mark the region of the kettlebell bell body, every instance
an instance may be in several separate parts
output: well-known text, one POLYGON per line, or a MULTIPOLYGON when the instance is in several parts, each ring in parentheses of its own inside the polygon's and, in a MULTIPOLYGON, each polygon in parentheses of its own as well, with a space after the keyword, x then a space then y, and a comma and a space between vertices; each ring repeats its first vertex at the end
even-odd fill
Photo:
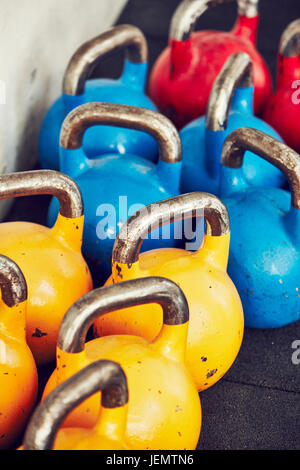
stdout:
MULTIPOLYGON (((139 108, 122 105, 116 105, 108 103, 90 103, 79 107, 69 114, 64 123, 61 134, 61 170, 73 178, 79 186, 83 196, 85 211, 85 224, 83 238, 83 250, 95 278, 99 282, 103 284, 111 272, 111 255, 114 241, 121 225, 126 222, 128 216, 152 202, 157 201, 179 193, 179 186, 181 166, 181 146, 179 137, 175 128, 168 119, 156 112, 139 108), (119 155, 110 153, 93 160, 87 158, 82 147, 82 133, 92 125, 105 123, 144 130, 153 135, 158 142, 160 149, 160 156, 158 164, 154 164, 139 156, 127 154, 119 155)), ((173 235, 166 238, 150 238, 146 241, 146 245, 153 248, 164 245, 171 246, 177 243, 173 235)), ((49 225, 52 225, 57 213, 57 201, 52 200, 49 210, 49 225)))
POLYGON ((1 320, 0 333, 1 348, 0 365, 0 436, 0 450, 9 449, 23 432, 35 404, 37 394, 38 380, 36 365, 30 349, 27 344, 25 331, 27 300, 27 285, 24 277, 18 266, 10 259, 5 256, 0 255, 0 281, 1 295, 0 316, 1 320))
MULTIPOLYGON (((59 137, 62 124, 68 113, 79 105, 90 102, 105 102, 126 104, 156 110, 154 105, 144 92, 147 73, 147 43, 141 31, 136 27, 129 25, 119 25, 111 29, 83 44, 75 53, 71 59, 66 70, 63 82, 63 93, 50 108, 43 121, 40 132, 39 141, 39 155, 40 163, 43 168, 59 169, 59 137), (125 61, 122 76, 118 79, 87 79, 95 65, 107 54, 121 48, 126 48, 128 57, 125 61)), ((88 130, 85 135, 83 143, 85 151, 90 158, 109 152, 122 154, 131 153, 136 153, 154 162, 158 152, 155 140, 147 134, 129 129, 98 126, 88 130)))
POLYGON ((13 259, 21 268, 27 281, 29 292, 27 306, 26 329, 27 341, 38 364, 44 364, 55 359, 56 344, 60 323, 67 309, 80 297, 92 289, 92 281, 90 272, 81 252, 83 224, 84 216, 81 196, 78 186, 68 177, 60 173, 50 170, 39 170, 0 175, 0 199, 12 197, 46 194, 56 195, 60 203, 60 212, 52 229, 36 224, 28 222, 9 222, 0 224, 0 249, 1 253, 13 259))
MULTIPOLYGON (((195 385, 184 364, 188 323, 188 306, 185 298, 179 287, 167 279, 152 277, 147 279, 138 279, 97 289, 76 303, 65 316, 61 326, 57 352, 57 367, 50 378, 43 395, 43 401, 53 388, 64 381, 87 364, 103 358, 118 362, 122 367, 127 377, 130 400, 128 406, 127 423, 125 437, 130 448, 138 450, 195 449, 199 438, 201 427, 201 405, 195 385), (163 310, 163 326, 156 341, 149 342, 143 338, 131 335, 113 335, 94 339, 84 344, 84 338, 88 329, 99 315, 106 314, 115 310, 145 303, 149 304, 158 303, 163 310)), ((85 401, 82 406, 76 408, 63 423, 64 427, 76 426, 89 427, 94 424, 99 411, 99 397, 95 396, 93 400, 85 401)))
POLYGON ((219 1, 213 2, 209 0, 184 0, 179 5, 174 14, 171 22, 168 47, 161 53, 154 65, 150 74, 149 89, 150 96, 160 111, 170 118, 179 129, 200 116, 205 114, 212 86, 223 65, 230 55, 239 52, 245 52, 250 56, 253 64, 253 70, 255 90, 255 114, 261 114, 272 91, 272 85, 271 76, 267 66, 262 57, 255 48, 256 37, 259 19, 257 8, 258 1, 248 2, 238 1, 238 17, 232 32, 206 31, 192 32, 197 19, 209 8, 224 2, 219 1))
POLYGON ((285 143, 300 154, 300 61, 299 63, 300 51, 299 41, 300 33, 300 20, 298 19, 288 25, 281 37, 277 61, 277 89, 269 101, 264 113, 264 119, 278 131, 284 139, 285 143))
POLYGON ((300 318, 299 286, 299 194, 299 155, 284 144, 257 130, 245 128, 232 132, 225 142, 222 157, 221 195, 230 215, 232 234, 228 266, 228 272, 239 292, 244 308, 246 326, 254 328, 276 328, 292 323, 300 318), (232 180, 244 180, 241 168, 244 152, 249 149, 278 167, 284 172, 291 187, 291 192, 279 188, 251 187, 244 182, 244 189, 240 190, 232 184, 232 180))
MULTIPOLYGON (((253 114, 253 104, 252 63, 249 55, 242 53, 238 53, 229 57, 219 74, 212 88, 206 116, 198 118, 179 131, 182 144, 183 162, 181 182, 181 192, 185 192, 201 190, 219 195, 219 188, 221 168, 221 154, 223 145, 226 138, 232 131, 246 125, 260 130, 281 141, 281 138, 273 128, 253 114)), ((252 185, 259 186, 271 186, 281 187, 286 180, 282 172, 268 162, 247 151, 245 155, 243 170, 247 182, 252 185)))
MULTIPOLYGON (((142 217, 132 216, 122 228, 115 242, 113 253, 113 265, 112 276, 108 279, 107 284, 121 283, 125 280, 150 276, 161 276, 169 278, 181 287, 189 303, 190 317, 186 357, 186 365, 192 376, 199 391, 207 389, 218 381, 226 372, 235 360, 242 342, 244 327, 243 308, 237 292, 226 271, 230 237, 228 216, 225 206, 213 195, 195 192, 159 202, 159 210, 155 204, 148 207, 147 213, 142 217), (160 249, 139 254, 139 247, 144 236, 152 229, 168 220, 168 214, 178 220, 183 219, 186 223, 188 216, 204 216, 208 227, 202 248, 194 252, 181 249, 160 249)), ((116 334, 116 332, 138 335, 152 341, 160 331, 162 320, 161 311, 157 308, 144 306, 143 307, 120 310, 100 318, 94 324, 95 334, 100 336, 116 334)))

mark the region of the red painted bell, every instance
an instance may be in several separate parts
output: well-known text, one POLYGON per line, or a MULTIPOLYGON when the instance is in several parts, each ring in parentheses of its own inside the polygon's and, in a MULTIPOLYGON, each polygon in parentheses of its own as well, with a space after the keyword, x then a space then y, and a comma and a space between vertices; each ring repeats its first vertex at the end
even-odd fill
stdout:
POLYGON ((259 17, 257 8, 258 0, 238 0, 238 16, 233 29, 229 32, 207 30, 203 31, 192 32, 197 19, 209 8, 232 0, 184 0, 179 5, 172 18, 169 36, 169 45, 160 55, 152 68, 149 85, 149 94, 162 113, 168 116, 179 129, 194 119, 205 114, 210 92, 214 81, 228 57, 237 52, 245 52, 249 54, 253 63, 253 72, 255 89, 254 100, 254 106, 255 114, 261 115, 267 102, 272 94, 272 85, 271 76, 267 66, 255 47, 259 17))
POLYGON ((286 144, 292 148, 298 153, 300 153, 300 19, 297 19, 288 25, 288 26, 282 34, 279 46, 277 65, 277 89, 267 105, 264 115, 264 120, 274 127, 279 132, 286 144))

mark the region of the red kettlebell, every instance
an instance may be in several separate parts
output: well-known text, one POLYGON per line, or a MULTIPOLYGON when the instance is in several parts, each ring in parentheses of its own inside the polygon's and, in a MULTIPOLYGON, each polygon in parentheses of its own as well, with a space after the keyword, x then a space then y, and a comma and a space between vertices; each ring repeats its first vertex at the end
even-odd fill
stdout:
POLYGON ((264 120, 274 127, 279 132, 286 144, 292 148, 298 153, 300 153, 300 19, 297 19, 288 25, 282 34, 280 41, 277 62, 277 89, 267 105, 264 115, 264 120))
POLYGON ((238 0, 238 17, 232 30, 227 32, 208 30, 193 32, 193 28, 198 18, 209 8, 232 0, 184 0, 180 4, 172 17, 169 36, 169 45, 158 58, 152 69, 149 85, 149 95, 161 112, 169 117, 179 129, 194 119, 205 114, 212 85, 228 57, 237 52, 247 52, 251 58, 253 65, 253 73, 255 90, 254 95, 254 110, 256 115, 261 115, 272 93, 272 79, 267 66, 255 47, 259 17, 257 8, 258 0, 238 0))

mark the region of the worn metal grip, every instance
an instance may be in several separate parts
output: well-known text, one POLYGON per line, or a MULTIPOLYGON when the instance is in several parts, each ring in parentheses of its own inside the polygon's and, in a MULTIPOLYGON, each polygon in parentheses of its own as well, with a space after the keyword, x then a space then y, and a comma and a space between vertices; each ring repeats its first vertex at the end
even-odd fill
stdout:
POLYGON ((300 209, 300 155, 285 144, 257 129, 244 127, 233 131, 229 134, 224 143, 221 157, 221 161, 224 166, 231 168, 241 168, 245 152, 250 151, 274 165, 284 173, 289 183, 291 190, 292 204, 296 209, 300 209))
POLYGON ((181 142, 177 130, 170 120, 158 112, 135 106, 131 106, 111 103, 91 102, 79 106, 69 113, 62 126, 60 137, 60 144, 63 148, 72 150, 81 148, 85 131, 92 126, 99 125, 105 125, 121 127, 143 131, 151 135, 157 141, 159 149, 159 158, 163 161, 170 163, 175 163, 181 160, 182 156, 181 142))
POLYGON ((243 88, 247 88, 253 85, 253 67, 251 59, 247 53, 240 52, 232 55, 226 61, 216 79, 211 90, 207 109, 206 120, 206 128, 213 131, 221 131, 226 129, 233 96, 234 92, 237 87, 243 88))
POLYGON ((26 196, 46 195, 46 194, 54 196, 58 198, 60 206, 60 214, 68 218, 76 218, 83 215, 83 202, 81 192, 77 184, 71 178, 64 174, 53 170, 33 170, 31 171, 19 172, 0 175, 0 200, 10 198, 26 196))
POLYGON ((64 75, 63 84, 63 93, 72 96, 83 94, 85 83, 94 68, 104 56, 120 48, 126 48, 128 58, 131 62, 138 63, 146 62, 148 57, 148 49, 146 40, 142 32, 136 27, 132 25, 119 25, 113 27, 96 37, 84 43, 74 54, 70 60, 64 75))
POLYGON ((23 274, 21 270, 15 262, 9 258, 3 255, 0 255, 0 285, 2 301, 9 307, 12 307, 26 300, 27 298, 27 284, 23 274))
POLYGON ((143 304, 156 303, 162 306, 163 312, 163 324, 176 325, 186 323, 189 319, 189 311, 187 301, 181 289, 173 281, 159 277, 148 277, 121 282, 116 284, 96 289, 79 299, 68 311, 65 315, 62 321, 59 333, 58 342, 58 347, 63 351, 70 353, 77 353, 84 350, 87 332, 94 322, 101 316, 114 311, 143 304))
MULTIPOLYGON (((210 8, 226 3, 232 2, 234 0, 184 0, 178 6, 172 18, 169 33, 169 39, 180 41, 184 41, 190 38, 190 36, 194 29, 196 22, 204 12, 210 8)), ((258 0, 238 0, 238 11, 239 15, 250 17, 255 17, 258 13, 257 7, 258 3, 258 0)))
POLYGON ((296 19, 288 25, 284 31, 281 36, 279 48, 279 52, 285 57, 295 57, 300 56, 300 19, 296 19))
POLYGON ((101 403, 104 408, 112 408, 121 407, 127 404, 128 400, 128 393, 127 380, 124 371, 118 363, 107 360, 98 360, 81 370, 52 391, 46 398, 35 410, 27 428, 24 438, 23 446, 24 450, 51 450, 58 430, 62 422, 71 411, 86 399, 97 392, 102 391, 101 398, 101 403))
POLYGON ((244 16, 250 18, 256 17, 258 14, 258 6, 259 0, 237 0, 238 6, 238 13, 240 16, 244 16))
POLYGON ((116 238, 113 249, 113 261, 125 264, 130 264, 138 261, 140 249, 144 239, 152 231, 170 223, 181 221, 184 217, 192 218, 200 215, 204 216, 207 223, 206 226, 207 233, 214 236, 220 236, 229 233, 230 228, 228 212, 224 204, 214 195, 202 192, 193 192, 171 198, 146 206, 141 213, 139 211, 128 219, 128 220, 121 228, 116 238))

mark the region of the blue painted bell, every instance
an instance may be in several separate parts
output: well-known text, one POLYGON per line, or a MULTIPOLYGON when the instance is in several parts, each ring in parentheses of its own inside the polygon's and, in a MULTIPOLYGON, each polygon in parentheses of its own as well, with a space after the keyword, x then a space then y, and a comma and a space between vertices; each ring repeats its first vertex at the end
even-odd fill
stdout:
MULTIPOLYGON (((182 143, 183 163, 181 185, 181 192, 198 191, 205 191, 218 195, 221 163, 220 162, 223 143, 228 135, 235 129, 246 126, 258 129, 281 141, 280 136, 267 124, 253 114, 253 82, 252 63, 249 55, 241 51, 229 57, 218 76, 214 84, 211 92, 206 115, 193 121, 180 131, 180 136, 182 143)), ((247 182, 257 186, 261 185, 281 187, 285 182, 284 175, 276 168, 266 161, 262 160, 247 150, 243 167, 247 182)))
MULTIPOLYGON (((113 244, 120 227, 130 216, 139 211, 141 216, 144 207, 150 204, 179 194, 181 167, 181 144, 177 130, 169 120, 158 112, 137 107, 107 103, 88 103, 78 107, 69 114, 63 124, 60 137, 60 167, 62 172, 73 178, 81 189, 85 210, 85 222, 83 236, 83 252, 89 264, 95 280, 100 283, 107 279, 111 272, 111 260, 113 244), (159 157, 157 165, 137 155, 127 153, 122 155, 111 152, 92 159, 88 158, 82 145, 85 133, 90 127, 95 125, 117 126, 147 132, 156 140, 159 150, 159 157)), ((176 246, 181 242, 176 240, 177 234, 166 227, 159 233, 156 229, 143 244, 143 251, 164 246, 176 246)), ((48 220, 50 227, 56 218, 58 210, 57 199, 53 199, 50 204, 48 220)))
POLYGON ((232 132, 226 139, 221 156, 222 162, 220 190, 221 197, 229 212, 231 224, 231 238, 228 268, 228 273, 236 286, 240 295, 244 309, 246 326, 256 328, 276 328, 300 320, 300 156, 286 145, 260 131, 250 128, 242 128, 232 132), (243 170, 244 156, 247 151, 253 152, 259 157, 271 163, 284 173, 290 186, 290 191, 280 188, 250 185, 246 180, 243 170))
MULTIPOLYGON (((62 94, 49 109, 44 119, 40 130, 39 141, 39 157, 41 168, 59 169, 59 136, 62 123, 69 112, 80 105, 89 102, 108 102, 139 106, 149 109, 157 110, 152 102, 145 94, 145 86, 148 66, 147 61, 148 52, 146 39, 140 30, 134 26, 128 25, 119 25, 88 41, 81 46, 71 58, 64 74, 62 94), (105 55, 124 47, 127 53, 121 77, 117 79, 88 79, 93 69, 105 55)), ((85 135, 83 144, 87 155, 91 158, 107 152, 120 153, 136 153, 154 162, 157 155, 157 145, 154 139, 147 134, 130 129, 103 127, 90 128, 85 135)))

